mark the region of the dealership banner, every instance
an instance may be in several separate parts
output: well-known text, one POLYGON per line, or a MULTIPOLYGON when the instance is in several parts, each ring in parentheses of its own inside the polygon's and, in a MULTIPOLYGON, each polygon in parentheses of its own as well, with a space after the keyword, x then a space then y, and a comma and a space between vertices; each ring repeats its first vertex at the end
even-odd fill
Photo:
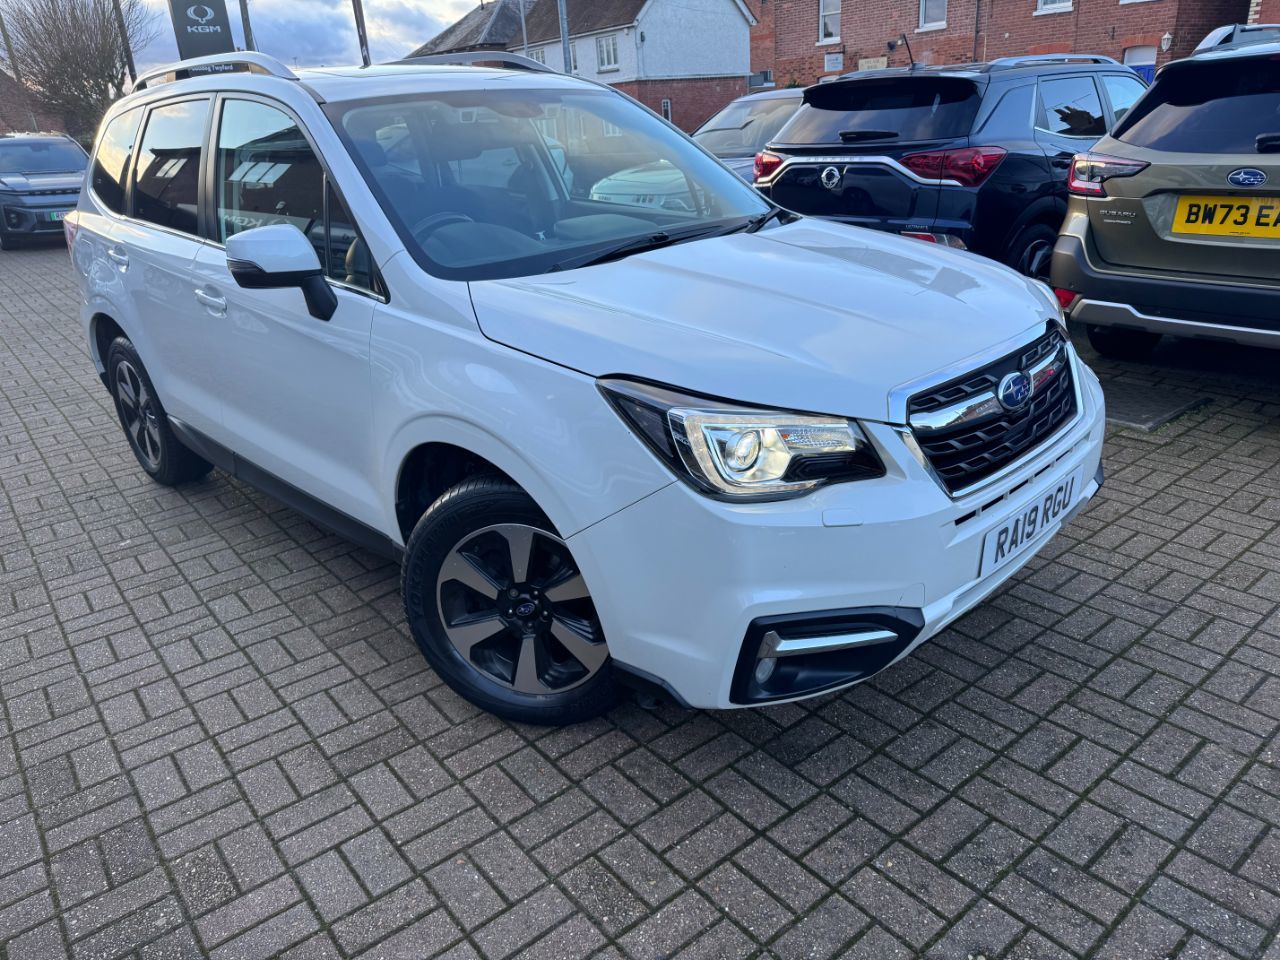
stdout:
POLYGON ((179 56, 183 60, 210 55, 233 52, 235 48, 231 32, 225 0, 200 0, 194 3, 189 0, 168 0, 175 31, 179 56))

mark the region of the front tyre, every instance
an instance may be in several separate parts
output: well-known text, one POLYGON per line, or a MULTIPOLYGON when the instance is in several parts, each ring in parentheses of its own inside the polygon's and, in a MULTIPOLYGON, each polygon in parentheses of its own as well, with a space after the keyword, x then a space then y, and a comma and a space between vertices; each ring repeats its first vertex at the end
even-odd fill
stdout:
POLYGON ((402 573, 402 590, 409 626, 425 658, 447 684, 478 707, 510 720, 543 725, 569 724, 592 718, 618 703, 619 690, 594 604, 568 547, 528 495, 504 478, 484 476, 466 480, 444 493, 421 517, 408 541, 402 573))
POLYGON ((202 478, 213 468, 211 464, 181 444, 174 433, 145 368, 133 344, 126 337, 118 337, 110 344, 105 362, 109 386, 121 424, 132 450, 140 465, 157 483, 170 486, 202 478))
POLYGON ((1154 349, 1161 338, 1161 334, 1148 331, 1106 326, 1088 325, 1086 331, 1090 343, 1097 352, 1107 358, 1132 361, 1145 359, 1154 349))

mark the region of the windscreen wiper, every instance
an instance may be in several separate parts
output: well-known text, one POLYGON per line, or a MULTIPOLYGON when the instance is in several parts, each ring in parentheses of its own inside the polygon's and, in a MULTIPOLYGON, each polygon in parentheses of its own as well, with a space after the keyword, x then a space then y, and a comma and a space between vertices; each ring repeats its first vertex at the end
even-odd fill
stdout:
POLYGON ((747 225, 743 232, 748 233, 755 233, 774 220, 782 220, 786 218, 796 217, 798 219, 797 215, 793 214, 779 206, 775 206, 771 210, 752 219, 747 225))
POLYGON ((633 254, 661 248, 686 240, 695 239, 713 232, 717 229, 703 226, 694 230, 687 230, 679 233, 660 231, 633 238, 600 252, 578 257, 572 257, 553 265, 548 272, 555 272, 610 262, 633 254))
POLYGON ((1269 132, 1260 134, 1255 138, 1255 148, 1258 153, 1275 153, 1280 152, 1280 132, 1269 132))
POLYGON ((899 132, 883 130, 867 129, 863 130, 846 130, 839 133, 842 142, 851 143, 872 140, 894 139, 900 136, 899 132))

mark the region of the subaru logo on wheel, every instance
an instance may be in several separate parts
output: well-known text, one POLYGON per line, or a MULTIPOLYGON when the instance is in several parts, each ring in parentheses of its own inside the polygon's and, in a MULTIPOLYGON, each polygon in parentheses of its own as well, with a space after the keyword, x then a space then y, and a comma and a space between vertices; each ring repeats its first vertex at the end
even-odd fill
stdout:
POLYGON ((828 189, 833 190, 839 186, 842 176, 841 172, 836 166, 829 166, 822 170, 820 177, 822 185, 828 189))
POLYGON ((1255 168, 1241 168, 1231 172, 1227 177, 1227 181, 1234 186, 1243 187, 1256 187, 1264 185, 1268 179, 1266 172, 1255 168))
POLYGON ((1024 372, 1018 371, 1007 375, 1000 381, 997 392, 997 398, 1002 406, 1011 411, 1016 410, 1023 406, 1029 399, 1032 391, 1031 378, 1024 372))

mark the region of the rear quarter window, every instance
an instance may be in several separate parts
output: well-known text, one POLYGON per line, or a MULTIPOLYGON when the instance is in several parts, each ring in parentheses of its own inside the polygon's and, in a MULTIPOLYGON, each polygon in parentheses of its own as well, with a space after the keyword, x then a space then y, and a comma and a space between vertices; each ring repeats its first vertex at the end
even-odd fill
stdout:
POLYGON ((894 77, 879 79, 840 81, 810 88, 805 94, 805 103, 779 134, 776 142, 798 144, 874 144, 880 142, 955 139, 969 134, 981 100, 977 85, 969 79, 947 77, 894 77))
POLYGON ((1213 154, 1259 153, 1259 138, 1269 134, 1280 136, 1280 60, 1270 58, 1188 64, 1162 73, 1145 96, 1120 123, 1113 135, 1126 144, 1162 151, 1213 154))
POLYGON ((125 213, 125 175, 134 146, 142 113, 141 109, 135 108, 112 118, 103 131, 96 150, 90 177, 91 189, 105 207, 117 214, 125 213))

